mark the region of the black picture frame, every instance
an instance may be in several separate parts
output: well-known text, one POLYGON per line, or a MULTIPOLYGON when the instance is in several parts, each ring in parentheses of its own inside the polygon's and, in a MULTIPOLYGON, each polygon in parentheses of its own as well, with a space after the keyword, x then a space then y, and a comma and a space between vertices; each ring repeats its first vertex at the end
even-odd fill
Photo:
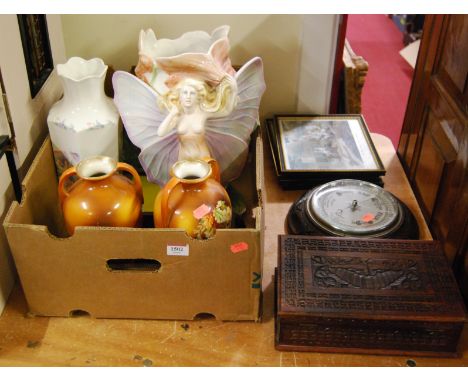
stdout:
POLYGON ((380 177, 385 175, 385 168, 372 141, 370 134, 364 119, 361 114, 315 115, 275 115, 273 119, 268 119, 264 122, 270 145, 276 174, 283 188, 293 189, 304 188, 324 183, 328 181, 345 178, 365 180, 379 185, 383 184, 380 177))
POLYGON ((30 89, 31 97, 34 98, 40 90, 45 82, 52 72, 54 67, 47 25, 46 15, 43 14, 33 15, 22 14, 17 16, 24 55, 30 89))

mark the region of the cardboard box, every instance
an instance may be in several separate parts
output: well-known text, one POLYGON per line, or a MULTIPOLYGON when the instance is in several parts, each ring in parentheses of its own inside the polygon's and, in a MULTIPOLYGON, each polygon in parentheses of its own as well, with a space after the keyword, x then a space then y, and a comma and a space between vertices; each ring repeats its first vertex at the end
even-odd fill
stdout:
POLYGON ((66 237, 57 192, 57 182, 50 139, 45 141, 23 183, 24 195, 21 204, 13 203, 4 222, 7 237, 31 314, 43 316, 68 316, 85 312, 96 318, 125 318, 190 320, 200 316, 212 315, 219 320, 259 320, 261 315, 261 285, 263 242, 263 211, 261 199, 263 176, 262 138, 253 136, 249 158, 243 175, 232 184, 245 197, 247 208, 245 223, 247 228, 220 229, 213 239, 202 241, 189 238, 183 231, 175 229, 78 227, 72 237, 66 237), (169 246, 183 247, 182 255, 168 255, 169 246))

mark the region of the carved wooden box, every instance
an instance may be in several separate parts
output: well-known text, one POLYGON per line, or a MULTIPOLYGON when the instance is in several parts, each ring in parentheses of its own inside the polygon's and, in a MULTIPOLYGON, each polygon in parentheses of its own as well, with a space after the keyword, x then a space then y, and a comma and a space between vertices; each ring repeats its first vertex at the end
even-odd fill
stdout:
POLYGON ((277 275, 277 297, 275 334, 275 345, 278 350, 359 353, 440 356, 457 356, 457 346, 465 320, 465 309, 456 283, 438 242, 382 239, 318 238, 305 236, 281 235, 279 239, 279 253, 277 275))

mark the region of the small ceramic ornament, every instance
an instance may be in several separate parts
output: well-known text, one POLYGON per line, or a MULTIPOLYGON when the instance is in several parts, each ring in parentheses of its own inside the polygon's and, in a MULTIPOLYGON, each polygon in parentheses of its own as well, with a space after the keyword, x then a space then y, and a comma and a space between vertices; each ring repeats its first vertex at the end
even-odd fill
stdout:
POLYGON ((203 32, 190 32, 175 40, 157 40, 152 32, 143 32, 144 40, 140 35, 140 69, 138 73, 142 80, 128 73, 120 71, 114 73, 113 80, 115 94, 114 99, 130 140, 141 149, 139 159, 150 181, 163 185, 168 181, 171 167, 177 160, 194 160, 212 157, 219 163, 223 184, 239 177, 247 158, 250 136, 258 121, 258 108, 265 88, 262 60, 257 57, 250 60, 236 73, 232 67, 229 57, 228 27, 220 27, 210 35, 203 32), (143 71, 142 56, 148 59, 147 71, 143 71))
POLYGON ((47 121, 53 146, 56 166, 59 175, 66 169, 77 164, 82 160, 92 156, 101 155, 112 157, 114 160, 118 160, 118 132, 119 114, 111 99, 104 94, 104 83, 107 67, 101 59, 97 58, 87 60, 77 57, 72 57, 64 64, 57 65, 57 72, 62 82, 64 93, 63 98, 53 105, 49 113, 47 121))
POLYGON ((219 182, 219 168, 217 162, 209 157, 204 160, 184 160, 176 162, 171 169, 172 177, 155 199, 154 210, 154 222, 156 228, 183 228, 189 236, 200 240, 212 238, 218 228, 230 228, 232 217, 232 208, 230 199, 227 192, 219 182))

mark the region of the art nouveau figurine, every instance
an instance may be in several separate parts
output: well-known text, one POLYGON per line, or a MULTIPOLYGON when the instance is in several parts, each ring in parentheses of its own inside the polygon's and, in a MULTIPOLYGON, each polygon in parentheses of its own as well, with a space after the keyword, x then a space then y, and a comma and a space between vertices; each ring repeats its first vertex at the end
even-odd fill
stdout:
POLYGON ((216 89, 213 89, 203 81, 187 78, 181 81, 162 98, 162 103, 170 112, 159 126, 157 132, 160 137, 165 136, 174 129, 177 133, 180 145, 178 159, 181 160, 192 160, 201 159, 205 157, 210 157, 211 153, 205 139, 206 122, 208 118, 220 118, 229 115, 233 110, 236 104, 237 96, 237 85, 233 77, 227 75, 216 89))
MULTIPOLYGON (((126 72, 119 71, 114 74, 113 81, 115 94, 114 99, 130 139, 141 151, 139 158, 149 180, 162 185, 168 181, 170 168, 179 159, 201 159, 208 156, 216 159, 220 166, 223 183, 228 182, 239 176, 247 158, 250 136, 258 121, 258 108, 265 88, 262 60, 257 57, 252 59, 237 72, 232 69, 228 55, 229 45, 227 37, 221 37, 212 44, 206 53, 184 53, 171 57, 154 57, 157 67, 156 73, 164 73, 166 91, 162 87, 149 84, 126 72)), ((154 84, 162 85, 157 80, 154 84)))

